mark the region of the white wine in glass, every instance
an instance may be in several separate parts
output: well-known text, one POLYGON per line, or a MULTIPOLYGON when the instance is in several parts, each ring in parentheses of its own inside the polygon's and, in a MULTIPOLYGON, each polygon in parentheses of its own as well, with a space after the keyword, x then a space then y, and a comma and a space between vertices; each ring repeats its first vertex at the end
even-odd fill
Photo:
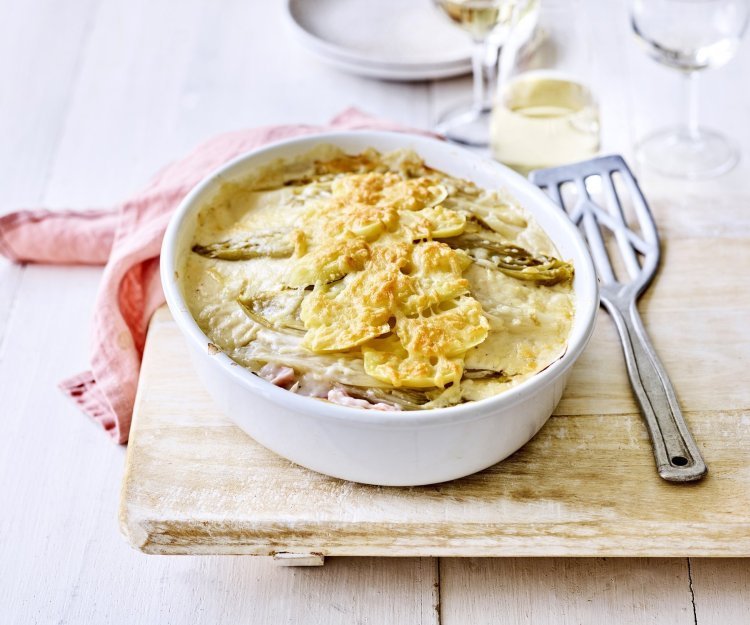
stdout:
POLYGON ((502 69, 503 78, 495 100, 491 124, 491 144, 493 157, 525 175, 534 169, 557 166, 591 158, 599 151, 600 139, 599 110, 591 89, 595 66, 592 62, 591 37, 580 15, 580 3, 575 0, 544 0, 537 16, 520 17, 506 48, 506 61, 514 61, 502 69), (532 55, 524 54, 517 35, 531 28, 538 28, 540 40, 532 55))
POLYGON ((665 65, 681 71, 687 83, 686 114, 683 125, 658 131, 642 140, 637 147, 637 157, 648 167, 665 175, 686 178, 705 178, 719 175, 731 169, 739 159, 739 153, 729 140, 717 132, 699 127, 697 110, 696 71, 722 66, 733 57, 747 28, 750 5, 750 0, 632 0, 631 25, 637 39, 652 58, 665 65))
POLYGON ((513 15, 513 3, 494 0, 437 0, 438 5, 452 21, 460 26, 470 34, 473 39, 483 41, 498 24, 511 22, 513 15))
POLYGON ((523 73, 503 85, 498 95, 491 121, 492 150, 494 158, 525 175, 534 169, 548 167, 592 158, 599 150, 599 124, 598 107, 590 90, 571 76, 551 70, 537 70, 523 73))
POLYGON ((473 100, 470 104, 461 106, 446 113, 438 121, 437 130, 453 141, 467 145, 480 147, 487 146, 489 142, 489 118, 491 110, 491 97, 496 76, 499 53, 495 55, 495 62, 487 64, 489 44, 490 34, 499 27, 511 28, 517 6, 530 0, 434 0, 435 4, 455 23, 465 30, 471 37, 474 43, 474 49, 472 58, 473 80, 473 100))

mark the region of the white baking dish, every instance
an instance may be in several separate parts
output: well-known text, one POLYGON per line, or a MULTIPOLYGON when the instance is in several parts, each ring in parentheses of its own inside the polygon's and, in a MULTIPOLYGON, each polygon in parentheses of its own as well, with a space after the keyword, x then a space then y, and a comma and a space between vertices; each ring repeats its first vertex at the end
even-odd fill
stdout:
POLYGON ((564 214, 541 190, 504 166, 447 143, 429 138, 388 132, 360 131, 312 135, 277 143, 239 157, 205 179, 181 202, 166 231, 161 254, 161 277, 167 303, 190 348, 196 370, 218 407, 259 443, 294 462, 324 474, 370 484, 402 486, 442 482, 477 472, 509 456, 532 438, 549 418, 560 398, 573 365, 590 339, 598 306, 597 279, 584 239, 564 214), (209 341, 187 309, 177 270, 190 250, 198 211, 224 181, 241 178, 254 168, 279 158, 290 158, 304 153, 321 143, 332 143, 353 154, 372 146, 383 153, 404 147, 415 150, 429 165, 455 176, 470 179, 483 188, 504 187, 536 218, 558 248, 562 258, 574 261, 575 316, 565 355, 543 371, 508 392, 486 399, 447 408, 418 411, 386 412, 346 407, 294 394, 260 378, 209 347, 209 341))

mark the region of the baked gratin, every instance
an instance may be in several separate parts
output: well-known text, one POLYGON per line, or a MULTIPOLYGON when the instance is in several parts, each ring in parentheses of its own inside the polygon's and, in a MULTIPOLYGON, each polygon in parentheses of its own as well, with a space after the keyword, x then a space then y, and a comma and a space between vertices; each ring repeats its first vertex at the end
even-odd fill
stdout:
POLYGON ((257 375, 293 392, 349 406, 386 410, 438 408, 485 398, 505 391, 550 365, 564 353, 573 316, 572 265, 560 258, 552 242, 530 215, 504 192, 486 190, 426 166, 416 153, 404 150, 382 155, 373 149, 351 156, 332 146, 320 146, 306 156, 269 165, 241 181, 225 182, 213 200, 200 210, 192 248, 179 272, 191 312, 214 346, 257 375))

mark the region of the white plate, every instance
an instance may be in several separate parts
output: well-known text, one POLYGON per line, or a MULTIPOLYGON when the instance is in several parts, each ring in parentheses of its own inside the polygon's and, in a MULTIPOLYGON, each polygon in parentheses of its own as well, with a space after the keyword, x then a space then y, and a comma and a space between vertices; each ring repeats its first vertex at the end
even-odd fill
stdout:
POLYGON ((372 66, 361 63, 354 63, 331 56, 325 57, 305 46, 323 62, 332 67, 355 75, 391 81, 412 81, 437 80, 464 75, 471 71, 471 64, 440 67, 418 68, 397 69, 381 66, 372 66))
POLYGON ((449 23, 428 0, 287 0, 287 14, 292 32, 300 43, 322 61, 344 70, 367 76, 395 80, 414 80, 439 78, 464 74, 471 69, 471 44, 468 35, 449 23))

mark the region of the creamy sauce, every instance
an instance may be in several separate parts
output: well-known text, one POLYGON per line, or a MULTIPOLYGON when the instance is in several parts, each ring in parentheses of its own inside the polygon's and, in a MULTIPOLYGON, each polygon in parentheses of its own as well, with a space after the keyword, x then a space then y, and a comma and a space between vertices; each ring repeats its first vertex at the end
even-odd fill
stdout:
POLYGON ((415 153, 404 151, 382 156, 373 150, 351 158, 332 146, 323 146, 292 162, 277 162, 238 182, 227 183, 200 212, 192 249, 180 270, 185 296, 193 316, 213 343, 240 364, 254 371, 273 372, 266 379, 283 379, 285 389, 351 406, 408 409, 448 406, 501 393, 547 367, 564 353, 573 316, 572 267, 561 261, 550 239, 523 208, 503 192, 490 192, 426 167, 415 153))

